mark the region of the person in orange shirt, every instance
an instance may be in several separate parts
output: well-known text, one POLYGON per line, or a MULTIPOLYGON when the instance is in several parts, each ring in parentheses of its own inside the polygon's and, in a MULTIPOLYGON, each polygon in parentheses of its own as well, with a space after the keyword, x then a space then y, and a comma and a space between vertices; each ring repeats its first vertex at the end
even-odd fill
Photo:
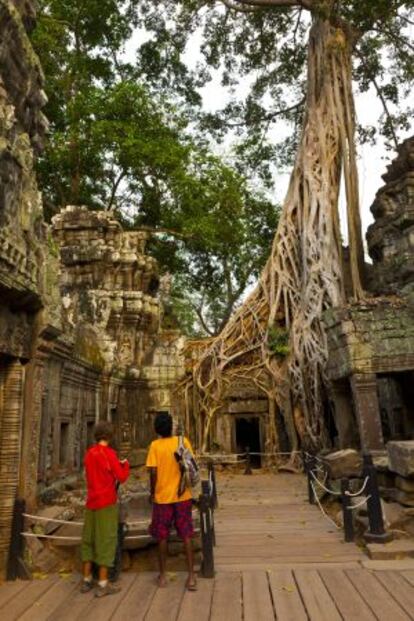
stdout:
MULTIPOLYGON (((156 417, 154 423, 154 429, 159 438, 151 443, 147 458, 146 465, 150 473, 150 501, 152 505, 152 519, 149 531, 158 543, 159 567, 160 571, 158 581, 159 586, 164 588, 167 584, 166 573, 167 551, 167 541, 173 523, 179 537, 183 540, 185 549, 188 569, 188 578, 186 584, 188 590, 197 590, 194 568, 192 541, 194 530, 192 515, 192 494, 190 489, 186 489, 179 497, 179 487, 181 475, 180 468, 175 456, 179 443, 179 438, 172 435, 172 417, 167 413, 159 413, 156 417)), ((188 438, 184 438, 184 446, 193 452, 188 438)))

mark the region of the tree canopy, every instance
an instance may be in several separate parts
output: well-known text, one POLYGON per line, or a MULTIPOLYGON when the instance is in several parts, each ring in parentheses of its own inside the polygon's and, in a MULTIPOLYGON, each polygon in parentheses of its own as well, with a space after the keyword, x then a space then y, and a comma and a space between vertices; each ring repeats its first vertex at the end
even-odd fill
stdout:
POLYGON ((174 65, 175 78, 169 85, 166 73, 156 81, 147 79, 138 67, 124 60, 123 49, 138 22, 136 2, 93 2, 41 0, 34 41, 45 71, 48 102, 46 112, 51 124, 50 140, 38 164, 38 171, 48 218, 66 204, 84 204, 93 209, 113 209, 127 226, 146 226, 158 231, 151 250, 159 260, 163 269, 173 274, 174 306, 180 320, 190 332, 216 333, 238 303, 246 288, 258 274, 266 258, 277 219, 277 209, 261 192, 248 183, 243 165, 235 167, 211 153, 208 141, 194 124, 200 99, 195 90, 195 82, 182 64, 174 65), (186 99, 181 95, 185 86, 186 99))
POLYGON ((400 130, 408 130, 412 110, 405 108, 404 99, 411 92, 414 75, 414 66, 412 62, 413 43, 410 37, 414 4, 412 0, 346 0, 167 0, 160 5, 156 0, 144 0, 139 4, 140 22, 154 35, 140 47, 141 69, 150 76, 153 70, 153 57, 157 58, 157 71, 171 72, 173 65, 168 49, 175 48, 173 59, 182 62, 186 42, 201 40, 200 50, 205 63, 199 63, 198 79, 208 81, 214 70, 220 73, 222 86, 229 88, 230 99, 224 109, 204 115, 204 127, 220 138, 230 130, 240 133, 240 150, 248 161, 263 162, 263 158, 284 165, 292 162, 297 146, 305 100, 306 65, 308 32, 313 17, 324 14, 338 24, 345 24, 353 39, 354 60, 353 73, 354 83, 362 93, 373 87, 384 107, 379 124, 375 118, 371 125, 358 128, 361 141, 374 141, 383 134, 389 147, 395 147, 400 130), (293 132, 276 145, 273 135, 270 141, 265 140, 274 124, 281 119, 291 124, 293 132), (249 83, 249 94, 240 98, 238 87, 249 83))

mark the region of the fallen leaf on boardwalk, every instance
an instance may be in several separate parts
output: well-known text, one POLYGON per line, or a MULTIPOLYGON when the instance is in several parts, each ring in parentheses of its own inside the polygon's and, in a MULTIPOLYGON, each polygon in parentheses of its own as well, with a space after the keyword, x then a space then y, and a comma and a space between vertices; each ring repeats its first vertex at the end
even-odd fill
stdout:
POLYGON ((177 578, 177 574, 174 572, 167 572, 168 579, 171 581, 175 581, 177 578))
POLYGON ((332 554, 324 554, 323 557, 326 558, 332 558, 332 554))
POLYGON ((60 570, 59 573, 60 578, 64 579, 68 579, 72 574, 73 573, 65 570, 60 570))
POLYGON ((43 572, 34 572, 32 575, 33 578, 37 580, 43 580, 47 578, 48 576, 48 574, 43 572))
POLYGON ((295 590, 296 589, 292 586, 282 586, 282 590, 287 591, 285 592, 293 593, 295 590))

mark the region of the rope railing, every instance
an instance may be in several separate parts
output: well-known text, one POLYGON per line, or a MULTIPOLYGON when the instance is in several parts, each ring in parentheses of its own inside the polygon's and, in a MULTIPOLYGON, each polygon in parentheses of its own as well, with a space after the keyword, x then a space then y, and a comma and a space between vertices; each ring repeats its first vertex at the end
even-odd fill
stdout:
MULTIPOLYGON (((65 520, 43 516, 40 516, 31 514, 23 513, 23 517, 28 519, 33 522, 40 522, 55 523, 60 525, 83 526, 84 522, 82 521, 75 521, 65 520)), ((143 525, 148 526, 152 520, 148 517, 147 519, 128 522, 125 523, 126 528, 130 529, 137 526, 143 525)), ((197 513, 194 510, 193 513, 197 513)))
MULTIPOLYGON (((201 573, 206 578, 213 578, 215 574, 214 563, 214 547, 216 543, 214 520, 214 512, 218 505, 218 497, 214 463, 207 463, 208 476, 207 480, 202 481, 202 491, 198 500, 198 509, 200 516, 200 527, 194 530, 201 535, 202 549, 202 558, 201 573)), ((13 520, 16 525, 14 536, 14 546, 18 551, 18 555, 8 567, 8 576, 12 579, 19 577, 17 569, 18 563, 23 556, 23 543, 25 539, 32 538, 42 539, 77 545, 81 544, 81 535, 67 535, 47 533, 26 532, 25 527, 25 521, 55 524, 59 526, 71 525, 77 527, 83 526, 83 522, 66 520, 58 518, 36 515, 25 512, 25 501, 20 498, 18 503, 16 500, 13 520)), ((153 539, 150 534, 127 534, 133 526, 145 525, 149 527, 150 519, 127 522, 118 527, 124 533, 119 541, 120 551, 123 543, 144 540, 149 542, 153 539)), ((117 566, 117 558, 114 562, 117 566)), ((194 509, 193 513, 198 512, 194 509)))
POLYGON ((239 453, 197 453, 197 459, 213 459, 245 457, 248 453, 252 456, 262 456, 266 457, 285 456, 291 456, 297 454, 302 454, 302 451, 283 451, 263 452, 246 450, 246 451, 239 453))
POLYGON ((37 522, 44 522, 60 524, 64 525, 68 525, 83 526, 83 522, 77 521, 64 520, 56 518, 51 518, 44 516, 38 516, 30 514, 23 513, 23 517, 31 520, 37 522))
POLYGON ((340 528, 326 512, 317 493, 316 486, 328 494, 341 499, 345 542, 353 542, 355 538, 353 512, 362 506, 366 504, 368 514, 369 530, 365 535, 365 539, 374 542, 383 542, 390 539, 390 534, 385 532, 383 515, 375 465, 373 463, 372 456, 368 454, 363 454, 363 475, 364 479, 361 487, 355 492, 350 491, 350 479, 345 477, 341 478, 341 491, 331 489, 327 484, 329 474, 322 459, 304 451, 303 456, 304 467, 308 482, 308 499, 310 504, 317 504, 323 515, 338 528, 340 528), (320 472, 324 472, 324 480, 320 481, 320 472), (360 502, 352 502, 357 497, 361 498, 360 502))
POLYGON ((331 495, 337 496, 341 496, 341 492, 338 492, 334 490, 327 488, 324 484, 327 478, 327 474, 326 472, 324 483, 321 482, 315 475, 313 471, 310 471, 310 475, 311 475, 315 483, 317 483, 319 487, 325 491, 327 493, 331 495))
POLYGON ((339 530, 340 526, 327 514, 317 494, 314 486, 312 482, 311 485, 313 490, 314 496, 320 510, 324 516, 330 523, 334 525, 335 528, 339 530))

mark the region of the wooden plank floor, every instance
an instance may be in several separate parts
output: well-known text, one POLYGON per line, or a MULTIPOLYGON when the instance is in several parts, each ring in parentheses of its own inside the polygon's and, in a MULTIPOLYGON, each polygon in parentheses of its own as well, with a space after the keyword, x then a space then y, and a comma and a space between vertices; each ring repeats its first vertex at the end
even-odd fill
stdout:
POLYGON ((0 587, 1 600, 0 617, 2 621, 30 620, 35 621, 60 621, 66 619, 72 621, 301 621, 406 621, 414 620, 414 587, 409 572, 375 572, 365 569, 321 569, 302 568, 294 569, 217 572, 214 580, 199 579, 198 592, 185 591, 185 573, 178 573, 165 589, 157 589, 154 574, 147 572, 139 574, 124 574, 121 580, 122 589, 119 594, 98 600, 92 594, 82 595, 77 590, 78 578, 63 579, 54 577, 24 585, 18 593, 14 585, 5 584, 0 587))
POLYGON ((337 530, 334 525, 324 518, 317 507, 309 505, 307 501, 305 477, 291 474, 259 474, 255 472, 250 476, 218 477, 218 487, 220 508, 216 515, 216 527, 217 547, 215 553, 215 561, 218 569, 227 570, 272 569, 312 564, 340 563, 350 568, 359 566, 358 562, 365 558, 361 550, 354 544, 344 543, 342 530, 337 530))
POLYGON ((81 595, 78 589, 79 577, 74 575, 67 578, 53 576, 28 583, 17 582, 0 585, 0 621, 220 621, 414 621, 414 570, 376 571, 362 567, 363 554, 356 546, 342 543, 342 536, 320 515, 319 510, 305 503, 305 483, 302 477, 291 475, 254 475, 250 477, 236 476, 219 477, 220 509, 216 516, 217 546, 215 550, 217 572, 213 581, 200 578, 198 592, 185 591, 185 573, 171 574, 167 588, 159 589, 156 584, 156 574, 148 572, 123 574, 121 581, 122 590, 119 594, 97 600, 92 593, 81 595))

